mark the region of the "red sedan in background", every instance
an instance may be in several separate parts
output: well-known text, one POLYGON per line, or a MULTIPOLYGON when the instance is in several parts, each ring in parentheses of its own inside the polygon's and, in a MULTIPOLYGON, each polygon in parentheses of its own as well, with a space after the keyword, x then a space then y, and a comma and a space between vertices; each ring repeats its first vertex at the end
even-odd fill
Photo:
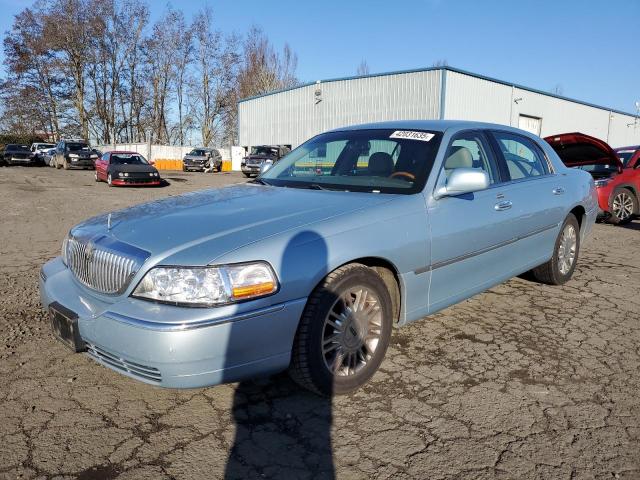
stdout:
POLYGON ((627 147, 614 150, 604 141, 578 132, 548 136, 544 138, 552 147, 568 167, 574 167, 586 170, 593 176, 598 196, 601 217, 614 224, 624 224, 630 222, 634 216, 639 214, 640 174, 640 153, 637 147, 627 147))
POLYGON ((96 182, 105 181, 110 186, 159 186, 161 182, 160 176, 158 171, 154 166, 150 165, 144 157, 137 152, 121 151, 111 151, 103 154, 100 158, 95 161, 95 178, 96 182))

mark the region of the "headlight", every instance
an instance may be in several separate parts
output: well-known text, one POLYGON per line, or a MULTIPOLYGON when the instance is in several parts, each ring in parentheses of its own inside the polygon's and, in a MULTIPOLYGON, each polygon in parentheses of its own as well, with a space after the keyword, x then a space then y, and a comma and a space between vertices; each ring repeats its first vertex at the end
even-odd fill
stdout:
POLYGON ((607 178, 605 179, 601 179, 595 180, 595 187, 601 188, 599 187, 605 187, 610 181, 611 180, 607 178))
POLYGON ((214 267, 156 267, 149 270, 133 292, 132 296, 139 298, 174 304, 183 304, 195 306, 214 306, 262 297, 275 293, 278 289, 278 282, 272 269, 266 262, 255 262, 251 263, 230 265, 214 267))

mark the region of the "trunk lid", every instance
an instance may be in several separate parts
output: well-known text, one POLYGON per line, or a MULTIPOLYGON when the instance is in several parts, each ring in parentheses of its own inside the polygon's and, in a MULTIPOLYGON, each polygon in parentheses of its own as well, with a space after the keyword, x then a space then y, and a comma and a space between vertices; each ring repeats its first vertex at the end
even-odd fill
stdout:
POLYGON ((576 167, 592 165, 604 166, 615 170, 621 172, 623 166, 618 156, 612 148, 605 142, 597 138, 578 132, 574 132, 548 136, 543 139, 547 141, 567 167, 576 167))

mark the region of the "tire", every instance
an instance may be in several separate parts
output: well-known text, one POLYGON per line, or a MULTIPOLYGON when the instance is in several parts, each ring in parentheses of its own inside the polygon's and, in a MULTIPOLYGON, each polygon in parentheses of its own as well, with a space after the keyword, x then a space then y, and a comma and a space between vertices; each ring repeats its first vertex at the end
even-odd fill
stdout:
POLYGON ((611 196, 609 204, 609 211, 610 215, 607 220, 610 223, 617 225, 623 225, 629 223, 638 212, 638 200, 632 191, 627 188, 621 187, 616 188, 611 196))
POLYGON ((94 178, 96 183, 100 182, 100 179, 99 179, 97 170, 95 170, 94 173, 94 178))
POLYGON ((244 176, 248 178, 251 178, 252 174, 243 172, 244 176))
POLYGON ((552 258, 544 264, 539 266, 532 270, 532 274, 537 281, 551 285, 561 285, 567 282, 572 276, 578 260, 580 245, 580 231, 579 224, 575 216, 570 213, 565 220, 557 237, 552 258), (568 256, 565 252, 573 250, 573 256, 568 256), (571 230, 573 230, 574 238, 571 240, 571 230), (565 263, 571 258, 570 264, 565 263), (565 262, 562 262, 561 257, 564 257, 565 262))
POLYGON ((292 379, 301 386, 323 396, 346 394, 359 388, 367 382, 377 370, 383 359, 389 343, 393 323, 392 300, 383 280, 375 271, 363 265, 354 263, 343 266, 330 273, 311 294, 308 300, 295 336, 289 373, 292 379), (338 365, 339 374, 330 370, 338 365), (348 312, 361 312, 357 317, 348 312), (364 310, 369 310, 368 314, 363 314, 364 310), (338 321, 344 314, 344 320, 338 321))
POLYGON ((112 181, 112 177, 111 173, 108 173, 107 178, 107 183, 109 187, 113 187, 112 181))

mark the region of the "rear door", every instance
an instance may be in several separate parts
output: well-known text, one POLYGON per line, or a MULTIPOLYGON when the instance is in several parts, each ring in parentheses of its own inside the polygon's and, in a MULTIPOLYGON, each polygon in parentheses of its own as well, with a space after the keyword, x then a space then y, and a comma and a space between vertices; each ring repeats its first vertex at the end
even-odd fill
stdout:
POLYGON ((443 186, 449 173, 457 168, 475 168, 484 170, 490 178, 490 186, 485 190, 457 196, 444 197, 430 201, 428 212, 431 228, 431 266, 432 276, 429 294, 429 312, 437 311, 487 288, 511 276, 516 269, 519 261, 514 251, 514 226, 518 220, 519 209, 513 207, 514 200, 504 187, 506 179, 487 137, 483 131, 473 130, 459 133, 453 137, 447 148, 437 184, 443 186))
POLYGON ((531 138, 511 132, 495 130, 490 133, 494 148, 497 152, 503 175, 508 180, 502 188, 511 201, 514 214, 513 235, 516 240, 513 250, 519 260, 516 262, 518 269, 524 271, 547 261, 552 255, 558 233, 568 207, 565 197, 564 176, 555 173, 540 146, 531 138))

